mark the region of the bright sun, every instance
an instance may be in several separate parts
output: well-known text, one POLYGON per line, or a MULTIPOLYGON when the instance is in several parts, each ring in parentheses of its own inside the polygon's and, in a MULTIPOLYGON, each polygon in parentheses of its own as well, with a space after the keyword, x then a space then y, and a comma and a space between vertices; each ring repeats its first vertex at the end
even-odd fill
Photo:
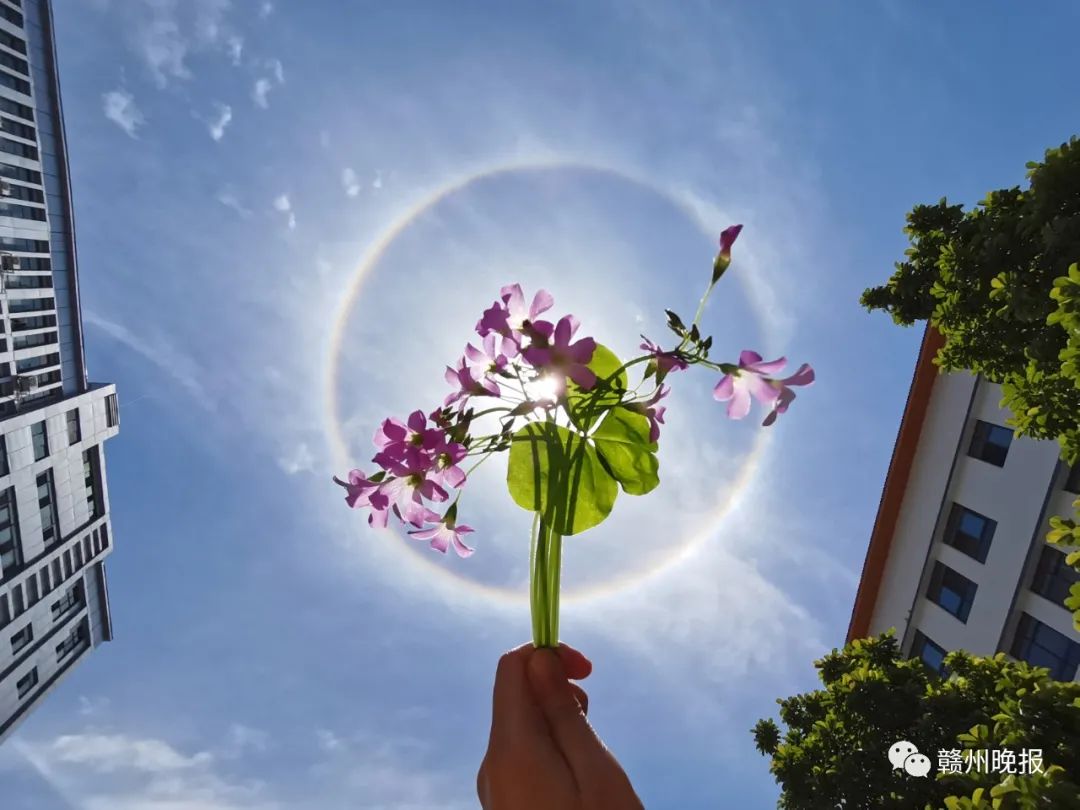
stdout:
POLYGON ((534 381, 525 384, 525 392, 529 399, 533 401, 552 401, 557 399, 559 392, 559 381, 557 377, 550 375, 546 375, 534 381))

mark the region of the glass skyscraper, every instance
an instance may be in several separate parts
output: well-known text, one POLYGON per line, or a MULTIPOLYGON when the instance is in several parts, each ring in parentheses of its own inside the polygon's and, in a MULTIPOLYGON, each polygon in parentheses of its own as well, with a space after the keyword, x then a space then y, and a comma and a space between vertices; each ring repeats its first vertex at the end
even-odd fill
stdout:
POLYGON ((103 450, 103 441, 119 432, 115 386, 88 382, 82 330, 73 214, 51 8, 49 0, 0 0, 0 742, 4 739, 91 650, 112 637, 104 562, 112 547, 103 450))

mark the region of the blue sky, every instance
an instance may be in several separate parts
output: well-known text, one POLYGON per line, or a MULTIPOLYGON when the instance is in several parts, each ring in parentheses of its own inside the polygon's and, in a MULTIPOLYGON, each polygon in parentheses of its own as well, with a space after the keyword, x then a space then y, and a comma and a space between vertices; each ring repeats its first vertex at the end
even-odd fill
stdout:
POLYGON ((445 391, 441 375, 502 283, 544 286, 599 339, 625 355, 640 331, 662 338, 664 306, 692 313, 721 227, 745 222, 734 264, 705 315, 720 355, 750 348, 815 364, 819 381, 765 437, 754 419, 728 424, 703 372, 678 378, 661 449, 662 488, 644 500, 622 499, 608 524, 568 541, 563 636, 594 659, 590 715, 651 808, 771 807, 777 791, 747 731, 778 697, 813 686, 812 659, 841 642, 920 338, 858 308, 860 290, 886 277, 905 246, 902 215, 914 204, 946 196, 969 204, 991 188, 1021 182, 1024 163, 1075 132, 1080 91, 1064 83, 1080 14, 1071 2, 1043 4, 1036 16, 953 3, 930 13, 905 3, 373 2, 198 0, 56 0, 60 61, 72 165, 90 375, 119 384, 123 430, 106 455, 116 550, 107 563, 116 641, 93 654, 0 750, 6 805, 23 810, 234 810, 475 807, 474 778, 486 741, 491 682, 498 654, 530 635, 523 585, 529 519, 505 495, 501 458, 479 472, 461 509, 478 529, 473 559, 440 558, 415 541, 369 531, 328 480, 348 462, 366 463, 376 420, 435 404, 445 391), (331 329, 363 258, 412 212, 419 212, 380 255, 345 321, 333 397, 341 424, 327 419, 331 329))

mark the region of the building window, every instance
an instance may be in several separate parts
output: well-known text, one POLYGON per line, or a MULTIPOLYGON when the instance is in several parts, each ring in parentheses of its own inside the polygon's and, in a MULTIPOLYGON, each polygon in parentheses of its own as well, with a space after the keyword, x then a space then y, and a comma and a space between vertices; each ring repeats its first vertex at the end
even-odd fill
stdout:
POLYGON ((929 599, 956 617, 962 622, 966 623, 977 591, 977 584, 940 562, 935 562, 927 593, 929 599))
POLYGON ((116 394, 111 394, 106 399, 107 425, 110 428, 118 426, 118 407, 116 394))
POLYGON ((945 674, 944 660, 947 654, 946 650, 931 640, 920 631, 916 631, 911 650, 911 658, 918 658, 931 670, 941 675, 945 674))
POLYGON ((2 17, 17 27, 22 28, 24 23, 22 14, 6 6, 0 5, 0 17, 2 17))
POLYGON ((0 492, 0 573, 5 577, 21 568, 23 560, 16 512, 14 491, 12 487, 0 492))
POLYGON ((17 681, 17 691, 19 700, 23 698, 38 684, 38 672, 36 666, 25 675, 17 681))
POLYGON ((86 493, 87 508, 90 519, 94 519, 100 516, 102 510, 98 493, 98 460, 97 447, 83 453, 84 482, 86 493))
POLYGON ((1056 604, 1062 604, 1068 596, 1072 585, 1080 580, 1080 575, 1072 568, 1065 563, 1066 555, 1049 545, 1045 545, 1042 550, 1031 586, 1031 590, 1056 604))
POLYGON ((16 655, 30 643, 33 639, 33 630, 32 623, 30 623, 11 636, 11 642, 12 654, 16 655))
POLYGON ((82 597, 81 583, 77 583, 66 592, 63 598, 55 602, 51 606, 52 617, 54 622, 58 621, 66 616, 73 610, 79 608, 83 604, 82 597))
POLYGON ((6 443, 6 438, 0 435, 0 476, 8 475, 10 471, 7 454, 6 443))
POLYGON ((1080 462, 1078 462, 1071 467, 1064 486, 1066 491, 1076 494, 1080 494, 1080 462))
MULTIPOLYGON (((0 151, 9 154, 33 160, 38 160, 39 156, 38 147, 5 138, 0 138, 0 151)), ((0 84, 9 84, 12 78, 6 74, 0 74, 0 84)))
POLYGON ((1049 668, 1052 678, 1062 681, 1071 681, 1075 678, 1080 660, 1080 645, 1043 623, 1025 613, 1021 613, 1013 645, 1010 653, 1016 658, 1021 659, 1035 666, 1049 668))
POLYGON ((0 51, 0 65, 8 68, 25 76, 29 77, 29 65, 25 60, 8 53, 0 51))
POLYGON ((37 493, 41 519, 43 540, 47 547, 58 538, 57 518, 56 514, 52 470, 50 469, 37 476, 37 493))
POLYGON ((976 424, 969 450, 969 455, 999 467, 1004 467, 1007 454, 1013 438, 1013 433, 1011 429, 987 422, 979 420, 976 424))
POLYGON ((17 37, 6 31, 0 31, 0 44, 1 44, 21 54, 26 54, 26 45, 25 41, 17 37))
POLYGON ((41 460, 47 457, 49 453, 46 421, 41 421, 31 426, 31 435, 35 461, 41 460))
POLYGON ((81 441, 81 430, 78 407, 67 412, 67 428, 69 444, 73 445, 81 441))
POLYGON ((84 626, 81 622, 79 625, 72 629, 68 636, 62 642, 56 646, 57 662, 61 661, 80 645, 84 638, 85 633, 84 626))
POLYGON ((944 538, 945 542, 982 563, 986 560, 996 526, 996 521, 954 503, 946 527, 944 538))

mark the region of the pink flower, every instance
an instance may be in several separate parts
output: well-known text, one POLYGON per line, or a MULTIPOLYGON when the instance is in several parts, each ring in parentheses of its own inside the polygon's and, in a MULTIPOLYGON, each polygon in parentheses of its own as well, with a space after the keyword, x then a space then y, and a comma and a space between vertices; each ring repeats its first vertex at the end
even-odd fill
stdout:
POLYGON ((509 359, 496 344, 500 342, 497 333, 492 332, 483 338, 480 350, 470 343, 466 345, 464 358, 463 358, 472 378, 478 380, 489 379, 505 369, 509 363, 509 359))
POLYGON ((573 315, 566 315, 555 326, 550 341, 535 342, 523 351, 522 355, 526 361, 539 370, 544 371, 553 371, 562 378, 569 377, 583 390, 588 390, 595 386, 597 379, 595 373, 586 365, 591 361, 596 348, 596 341, 591 338, 584 338, 572 343, 573 337, 579 327, 579 323, 573 315))
POLYGON ((713 272, 712 283, 716 283, 727 269, 731 261, 731 248, 742 230, 743 226, 741 224, 730 226, 722 231, 719 242, 720 246, 720 251, 715 259, 713 272))
POLYGON ((455 525, 455 521, 449 510, 446 517, 440 519, 439 515, 429 510, 430 522, 439 520, 434 527, 408 532, 411 536, 419 540, 429 540, 431 548, 445 554, 451 543, 459 557, 466 558, 473 553, 474 549, 465 544, 462 539, 463 535, 474 532, 472 528, 466 525, 455 525))
POLYGON ((714 400, 728 402, 727 415, 733 419, 742 419, 749 413, 752 399, 757 399, 760 403, 769 407, 770 411, 763 424, 767 426, 772 424, 779 413, 785 412, 795 396, 788 386, 802 386, 811 384, 814 379, 814 372, 808 364, 802 365, 795 374, 780 381, 772 376, 782 370, 787 363, 786 357, 766 362, 755 352, 746 350, 741 353, 738 368, 724 376, 714 388, 714 400))
POLYGON ((447 367, 444 375, 447 382, 456 388, 445 398, 444 405, 449 406, 457 402, 459 409, 463 408, 470 396, 501 396, 501 389, 496 382, 482 375, 478 377, 469 367, 465 358, 461 358, 455 368, 447 367))
POLYGON ((476 326, 477 333, 484 337, 493 333, 503 337, 502 352, 510 358, 516 356, 521 346, 521 337, 528 334, 530 325, 544 312, 553 306, 553 298, 548 292, 541 290, 537 292, 530 306, 526 306, 523 292, 519 284, 504 286, 500 291, 500 301, 495 302, 483 315, 476 326))
POLYGON ((662 377, 674 370, 684 370, 688 368, 688 363, 675 352, 664 351, 642 334, 643 343, 638 347, 652 356, 651 364, 655 364, 656 369, 662 377))
POLYGON ((375 433, 373 441, 377 448, 388 456, 398 458, 403 457, 406 447, 420 447, 428 449, 438 446, 444 439, 443 430, 436 428, 428 428, 426 415, 420 410, 415 410, 408 418, 406 424, 392 418, 386 419, 375 433))
POLYGON ((662 406, 657 409, 656 404, 670 393, 670 387, 661 385, 648 400, 630 405, 632 409, 644 415, 648 418, 650 425, 649 441, 654 443, 658 441, 660 430, 659 426, 664 423, 664 415, 667 407, 662 406))
POLYGON ((348 481, 343 481, 334 476, 332 481, 346 489, 346 503, 351 508, 370 506, 368 497, 370 493, 378 488, 378 483, 370 481, 362 471, 353 469, 348 475, 348 481))

